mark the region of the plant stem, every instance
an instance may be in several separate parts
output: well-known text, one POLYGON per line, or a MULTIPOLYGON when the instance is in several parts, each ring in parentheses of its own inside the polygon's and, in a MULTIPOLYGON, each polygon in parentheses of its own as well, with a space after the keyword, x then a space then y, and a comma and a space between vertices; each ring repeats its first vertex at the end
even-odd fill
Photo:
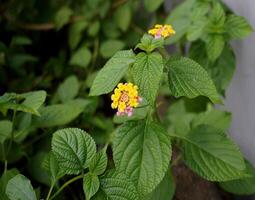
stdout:
POLYGON ((174 159, 171 165, 172 167, 177 165, 182 156, 180 153, 176 158, 175 161, 174 159))
POLYGON ((13 130, 11 132, 11 139, 9 143, 8 142, 7 152, 6 150, 6 155, 5 155, 7 159, 10 150, 11 150, 12 145, 14 138, 14 130, 15 124, 16 112, 17 112, 15 109, 13 115, 12 120, 12 124, 13 130))
POLYGON ((51 185, 51 186, 47 195, 46 200, 49 200, 51 194, 53 190, 55 183, 54 183, 52 184, 51 185))
POLYGON ((79 179, 83 178, 83 177, 82 173, 81 175, 75 177, 71 179, 62 185, 52 197, 48 199, 50 200, 54 199, 63 189, 73 182, 74 182, 79 179))

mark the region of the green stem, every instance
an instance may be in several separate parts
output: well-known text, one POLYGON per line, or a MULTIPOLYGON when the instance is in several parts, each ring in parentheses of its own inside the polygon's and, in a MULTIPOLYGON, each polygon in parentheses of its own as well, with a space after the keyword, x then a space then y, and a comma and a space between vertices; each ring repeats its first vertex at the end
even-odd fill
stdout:
POLYGON ((74 182, 79 179, 83 178, 83 177, 82 173, 81 175, 75 177, 71 179, 62 185, 52 197, 48 199, 50 200, 54 199, 62 190, 70 184, 74 182))
POLYGON ((46 200, 49 200, 51 194, 53 190, 55 183, 54 183, 52 184, 51 185, 51 186, 47 195, 46 200))
POLYGON ((16 112, 18 111, 14 110, 12 121, 12 125, 13 129, 11 132, 11 139, 8 145, 6 155, 5 155, 7 159, 10 150, 11 150, 12 145, 14 138, 14 130, 15 124, 16 112))

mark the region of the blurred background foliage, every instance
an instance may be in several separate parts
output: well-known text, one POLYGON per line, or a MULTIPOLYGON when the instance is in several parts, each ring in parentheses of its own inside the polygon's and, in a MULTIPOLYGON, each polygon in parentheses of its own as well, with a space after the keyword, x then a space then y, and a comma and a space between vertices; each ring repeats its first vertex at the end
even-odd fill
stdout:
MULTIPOLYGON (((7 123, 2 124, 7 132, 14 131, 14 141, 8 157, 8 169, 14 167, 28 176, 42 193, 48 190, 50 184, 49 177, 42 168, 41 164, 49 151, 52 133, 61 127, 79 127, 89 132, 99 145, 109 140, 116 124, 128 119, 116 117, 110 107, 110 99, 108 95, 99 98, 88 96, 90 86, 97 72, 117 50, 134 48, 144 33, 156 23, 171 23, 178 34, 166 40, 169 45, 167 51, 161 50, 164 55, 168 55, 168 53, 189 56, 202 65, 212 77, 220 94, 224 98, 224 92, 231 80, 235 69, 235 57, 229 42, 233 39, 241 39, 245 37, 251 32, 251 28, 246 21, 242 21, 240 31, 232 30, 231 18, 232 12, 223 4, 219 7, 213 5, 219 0, 187 0, 182 2, 176 0, 169 2, 162 0, 57 0, 1 0, 0 8, 0 94, 7 92, 14 92, 22 95, 27 92, 37 90, 47 90, 47 99, 43 106, 37 109, 41 116, 36 116, 26 112, 18 112, 14 123, 10 125, 13 112, 3 112, 1 119, 7 119, 7 123)), ((201 97, 191 100, 183 99, 166 113, 169 103, 174 101, 170 95, 167 84, 163 82, 159 102, 159 111, 167 126, 174 123, 176 130, 185 128, 184 124, 190 123, 191 119, 200 112, 209 112, 211 108, 207 106, 209 100, 201 97)), ((226 121, 225 126, 230 125, 231 115, 226 112, 212 115, 226 121)), ((132 119, 139 119, 144 117, 146 113, 146 108, 136 112, 132 119)), ((17 171, 9 169, 6 180, 11 178, 17 171)), ((0 149, 1 169, 4 169, 3 151, 0 149)), ((79 196, 83 194, 82 189, 76 194, 70 194, 71 199, 75 195, 79 196)), ((7 146, 6 141, 0 141, 0 146, 7 146)), ((1 184, 0 191, 4 191, 5 184, 1 184)), ((10 93, 6 98, 11 98, 10 93)))

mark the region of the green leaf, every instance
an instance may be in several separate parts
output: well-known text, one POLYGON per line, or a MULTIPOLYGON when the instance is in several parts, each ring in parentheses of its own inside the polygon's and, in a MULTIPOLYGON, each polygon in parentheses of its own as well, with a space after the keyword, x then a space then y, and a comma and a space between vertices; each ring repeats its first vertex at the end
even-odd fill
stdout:
POLYGON ((174 137, 182 139, 183 144, 182 149, 185 163, 193 170, 199 175, 208 180, 213 181, 227 181, 236 179, 241 178, 246 176, 244 160, 241 153, 236 144, 227 137, 224 132, 219 129, 213 127, 208 125, 201 125, 193 129, 186 135, 182 135, 170 134, 174 137))
POLYGON ((163 73, 163 62, 162 57, 159 53, 153 52, 155 53, 148 54, 141 52, 136 56, 136 60, 132 68, 132 75, 134 79, 134 82, 138 87, 142 97, 143 97, 152 105, 154 104, 158 91, 163 73))
POLYGON ((80 48, 76 51, 75 51, 70 60, 70 64, 72 65, 76 65, 80 67, 84 67, 84 68, 88 66, 91 60, 92 55, 91 54, 90 50, 86 47, 85 46, 80 48))
POLYGON ((106 149, 105 147, 104 149, 100 150, 91 161, 90 165, 89 166, 89 171, 96 175, 100 175, 103 174, 106 169, 107 165, 107 160, 108 162, 107 158, 106 149))
POLYGON ((163 4, 164 0, 144 0, 144 5, 147 11, 149 12, 153 12, 155 11, 163 4))
POLYGON ((94 174, 89 172, 90 173, 85 174, 84 178, 83 179, 83 188, 86 198, 86 200, 90 200, 92 196, 94 196, 99 189, 100 182, 99 181, 98 176, 94 174))
POLYGON ((211 23, 217 26, 218 27, 224 25, 226 19, 226 15, 224 10, 222 6, 219 2, 215 2, 213 5, 212 14, 211 12, 210 19, 211 23))
POLYGON ((14 140, 19 143, 24 140, 33 128, 31 125, 32 119, 32 115, 29 113, 19 113, 17 116, 15 121, 16 125, 14 132, 14 140))
POLYGON ((82 99, 74 99, 76 100, 72 100, 65 104, 57 104, 44 107, 43 107, 39 110, 42 116, 33 118, 33 125, 36 127, 42 127, 40 128, 48 127, 59 126, 64 125, 69 123, 79 116, 84 110, 85 108, 89 103, 90 102, 82 99))
POLYGON ((33 179, 48 186, 49 187, 51 183, 50 177, 46 170, 43 167, 43 163, 47 155, 47 153, 41 151, 39 152, 33 156, 30 156, 29 158, 28 165, 27 170, 28 168, 29 173, 33 179))
POLYGON ((195 116, 192 121, 192 127, 195 127, 201 125, 208 125, 212 126, 221 130, 227 131, 229 129, 231 122, 231 113, 222 111, 220 110, 213 109, 209 110, 205 111, 207 112, 200 113, 195 116))
POLYGON ((224 48, 225 44, 224 36, 220 34, 209 34, 206 40, 206 45, 207 55, 209 59, 209 60, 214 61, 220 56, 224 48))
POLYGON ((136 48, 138 48, 145 51, 149 53, 153 51, 155 49, 161 47, 163 47, 164 43, 164 39, 162 38, 155 39, 155 38, 148 34, 144 34, 142 38, 141 37, 141 42, 137 44, 136 48))
POLYGON ((190 41, 194 41, 200 38, 204 32, 204 30, 206 26, 207 22, 207 18, 203 17, 199 17, 201 18, 196 19, 194 23, 190 26, 187 32, 187 40, 190 41))
POLYGON ((166 64, 168 68, 168 78, 170 90, 173 95, 177 97, 185 96, 189 98, 194 98, 198 96, 205 96, 209 98, 213 103, 222 103, 217 93, 217 91, 213 82, 205 70, 199 64, 192 60, 188 58, 182 57, 171 57, 166 64))
POLYGON ((100 47, 100 53, 104 58, 108 58, 112 56, 117 52, 124 48, 125 44, 121 40, 111 39, 112 40, 108 40, 104 41, 100 47))
POLYGON ((232 14, 227 16, 226 25, 225 23, 226 30, 231 39, 242 39, 250 35, 253 31, 253 29, 246 19, 243 17, 232 14))
POLYGON ((90 96, 95 96, 108 93, 112 91, 116 85, 117 85, 128 69, 129 65, 133 63, 135 60, 134 54, 132 50, 125 50, 115 53, 115 54, 105 65, 99 72, 93 82, 90 92, 90 96))
POLYGON ((164 178, 152 193, 148 195, 145 199, 148 200, 172 200, 172 199, 174 195, 175 190, 175 186, 172 174, 169 172, 167 172, 164 178))
POLYGON ((50 152, 45 159, 42 164, 42 166, 49 174, 51 178, 51 184, 57 183, 55 182, 62 177, 63 175, 64 177, 64 173, 60 167, 55 156, 52 152, 50 152))
POLYGON ((32 44, 32 40, 29 38, 25 36, 14 36, 12 39, 10 46, 11 46, 18 45, 16 46, 30 45, 32 44))
POLYGON ((0 122, 0 143, 4 144, 3 143, 4 141, 11 136, 12 128, 13 125, 11 121, 7 120, 3 120, 1 121, 0 122))
POLYGON ((109 199, 128 200, 139 200, 138 194, 136 189, 132 182, 131 182, 127 176, 114 170, 112 170, 107 172, 107 174, 100 178, 100 187, 105 194, 108 200, 109 199))
POLYGON ((56 28, 57 30, 61 29, 64 25, 68 23, 69 19, 71 16, 73 12, 69 7, 65 6, 61 7, 57 12, 54 20, 55 22, 56 28))
POLYGON ((34 92, 22 93, 24 94, 6 93, 0 97, 0 110, 5 111, 9 109, 25 112, 31 113, 39 116, 38 108, 43 104, 46 98, 46 92, 44 91, 32 91, 34 92), (21 101, 22 100, 21 104, 19 101, 21 101))
POLYGON ((100 22, 98 21, 96 21, 92 23, 89 27, 88 31, 88 35, 92 36, 93 37, 97 35, 100 29, 100 22))
POLYGON ((52 150, 57 160, 62 171, 68 174, 78 174, 87 167, 96 153, 96 146, 94 140, 84 131, 80 129, 76 128, 66 128, 55 132, 53 135, 52 144, 52 150))
POLYGON ((2 175, 0 179, 0 200, 9 200, 9 199, 6 194, 5 192, 6 190, 6 186, 9 180, 16 176, 16 175, 20 173, 19 172, 18 170, 14 168, 15 169, 8 170, 4 173, 2 175))
POLYGON ((74 75, 67 77, 64 81, 59 87, 57 91, 57 93, 60 98, 62 102, 66 102, 70 100, 71 100, 77 96, 79 89, 79 82, 76 76, 74 75))
POLYGON ((68 42, 71 49, 71 50, 75 49, 81 40, 82 38, 82 33, 88 25, 88 22, 84 21, 78 21, 76 22, 71 24, 70 28, 69 29, 68 38, 68 42))
POLYGON ((6 193, 9 199, 12 200, 37 200, 36 195, 30 182, 26 177, 20 174, 18 175, 17 175, 11 179, 9 181, 6 187, 6 193))
POLYGON ((243 178, 231 181, 223 182, 220 183, 220 187, 221 187, 228 192, 231 193, 239 195, 250 195, 255 194, 255 168, 247 161, 246 163, 247 173, 251 175, 251 177, 243 178))
POLYGON ((118 8, 115 12, 114 15, 114 19, 116 23, 121 30, 125 32, 126 31, 127 31, 130 24, 132 15, 132 11, 130 6, 131 5, 127 3, 119 7, 118 8))
POLYGON ((116 132, 113 144, 113 149, 114 161, 116 165, 117 170, 125 173, 135 184, 141 197, 145 196, 153 190, 162 180, 168 167, 169 162, 171 157, 171 145, 169 136, 162 126, 160 124, 153 122, 139 121, 137 122, 127 122, 120 127, 116 132))

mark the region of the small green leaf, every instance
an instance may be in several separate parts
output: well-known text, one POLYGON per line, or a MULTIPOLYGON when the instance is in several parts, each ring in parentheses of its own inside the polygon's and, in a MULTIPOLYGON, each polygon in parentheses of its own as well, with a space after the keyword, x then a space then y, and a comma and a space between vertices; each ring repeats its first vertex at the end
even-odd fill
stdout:
POLYGON ((94 141, 89 134, 82 130, 77 128, 67 128, 54 132, 52 140, 52 150, 57 160, 62 171, 68 174, 78 174, 89 165, 96 153, 96 146, 94 141))
POLYGON ((19 45, 21 46, 26 45, 30 45, 32 44, 32 40, 29 38, 25 36, 14 36, 12 39, 10 46, 16 45, 19 46, 19 45))
POLYGON ((9 181, 6 187, 6 193, 9 199, 12 200, 37 200, 36 195, 30 182, 26 177, 20 174, 18 175, 17 175, 11 179, 9 181))
POLYGON ((11 93, 6 93, 2 96, 0 96, 0 110, 5 111, 9 109, 25 112, 31 113, 35 115, 40 115, 38 111, 39 107, 43 104, 46 98, 46 92, 44 91, 35 91, 31 92, 19 94, 11 93), (22 101, 21 103, 19 102, 22 101))
POLYGON ((225 44, 224 36, 220 34, 209 34, 206 40, 206 46, 207 54, 208 58, 212 61, 215 61, 221 54, 224 48, 225 44))
POLYGON ((73 12, 69 7, 65 6, 61 7, 57 12, 55 18, 55 23, 57 30, 61 29, 69 20, 69 19, 71 16, 73 12))
POLYGON ((51 184, 57 183, 55 182, 62 177, 63 175, 64 177, 64 173, 61 169, 54 154, 51 152, 50 152, 45 159, 42 164, 42 166, 49 174, 51 178, 51 184))
POLYGON ((164 39, 162 38, 155 39, 155 38, 150 35, 146 34, 145 33, 141 39, 141 42, 137 44, 136 48, 138 48, 145 51, 149 53, 153 51, 155 49, 161 47, 163 47, 164 43, 164 39))
POLYGON ((106 169, 107 165, 107 160, 108 162, 107 158, 106 149, 105 147, 104 149, 100 150, 95 156, 92 160, 89 166, 89 171, 96 175, 100 175, 103 174, 106 169))
POLYGON ((219 2, 215 2, 213 5, 212 14, 211 12, 210 19, 211 23, 219 27, 220 26, 224 25, 226 19, 226 15, 224 10, 222 6, 219 2))
POLYGON ((164 0, 144 0, 144 5, 147 11, 149 12, 153 12, 155 11, 163 4, 164 0))
POLYGON ((222 111, 220 110, 212 109, 205 112, 200 113, 195 116, 192 121, 192 127, 195 127, 201 125, 209 125, 222 130, 227 131, 230 126, 231 122, 231 113, 222 111))
POLYGON ((198 96, 205 96, 209 98, 212 102, 217 103, 222 103, 217 93, 217 91, 213 82, 205 70, 199 64, 192 60, 188 58, 182 57, 171 57, 166 64, 168 68, 168 78, 170 90, 173 96, 178 97, 185 96, 189 98, 194 98, 198 96))
POLYGON ((108 171, 108 173, 102 177, 100 177, 100 187, 105 194, 108 200, 109 199, 128 200, 139 200, 137 189, 135 187, 128 177, 124 174, 114 170, 110 170, 112 171, 108 171))
POLYGON ((108 58, 112 56, 118 51, 119 51, 124 48, 125 44, 120 40, 111 39, 111 40, 104 41, 101 46, 100 49, 100 53, 104 58, 108 58))
POLYGON ((57 93, 60 98, 62 102, 66 102, 75 98, 78 93, 79 89, 79 82, 76 76, 72 75, 72 76, 67 77, 64 81, 59 87, 57 91, 57 93))
POLYGON ((231 181, 223 182, 220 183, 220 187, 221 187, 228 192, 231 193, 239 195, 250 195, 255 194, 255 168, 247 161, 246 163, 247 173, 252 176, 245 178, 243 178, 231 181))
POLYGON ((242 39, 250 35, 253 31, 252 27, 250 25, 247 20, 243 17, 232 14, 228 16, 227 15, 226 25, 225 23, 226 30, 228 33, 231 39, 242 39))
POLYGON ((92 36, 93 37, 97 35, 100 29, 100 22, 98 21, 96 21, 92 23, 89 27, 88 31, 88 35, 92 36))
POLYGON ((134 183, 137 188, 140 195, 142 197, 146 196, 148 193, 152 192, 155 188, 162 180, 168 167, 171 156, 171 146, 170 137, 164 129, 160 124, 153 122, 140 121, 136 122, 127 122, 122 125, 116 132, 113 144, 113 155, 117 170, 126 174, 134 183))
POLYGON ((159 53, 153 52, 155 53, 148 54, 141 52, 136 56, 136 60, 132 68, 132 75, 134 79, 134 82, 138 87, 142 97, 143 97, 152 105, 154 104, 158 91, 163 73, 163 61, 162 57, 159 53))
POLYGON ((71 50, 75 49, 81 40, 82 36, 82 33, 88 25, 88 22, 84 21, 78 21, 74 23, 70 26, 68 36, 68 42, 71 49, 71 50))
POLYGON ((83 181, 83 188, 86 198, 86 200, 90 200, 92 196, 94 196, 99 189, 100 182, 99 181, 98 176, 92 173, 89 172, 84 176, 83 181))
POLYGON ((235 143, 226 136, 224 132, 219 129, 213 127, 208 125, 201 125, 193 129, 187 134, 182 135, 170 134, 175 137, 182 139, 183 144, 182 148, 184 160, 187 165, 199 175, 208 180, 213 181, 227 181, 236 179, 246 177, 245 166, 243 157, 240 151, 235 143))
POLYGON ((84 67, 84 68, 88 66, 91 60, 92 55, 91 54, 90 50, 86 47, 85 46, 80 48, 76 51, 75 51, 70 60, 70 64, 72 65, 76 65, 80 67, 84 67))
POLYGON ((130 24, 132 15, 130 4, 127 3, 119 7, 118 8, 115 12, 114 15, 114 19, 116 23, 121 30, 125 32, 128 28, 130 24))
POLYGON ((108 93, 112 91, 116 85, 117 85, 128 69, 129 65, 133 63, 135 60, 134 54, 132 50, 125 50, 115 53, 115 54, 105 65, 99 72, 93 82, 90 92, 90 96, 95 96, 108 93))
POLYGON ((4 141, 11 136, 12 128, 12 122, 8 120, 4 120, 0 121, 0 143, 4 144, 3 143, 4 141))

